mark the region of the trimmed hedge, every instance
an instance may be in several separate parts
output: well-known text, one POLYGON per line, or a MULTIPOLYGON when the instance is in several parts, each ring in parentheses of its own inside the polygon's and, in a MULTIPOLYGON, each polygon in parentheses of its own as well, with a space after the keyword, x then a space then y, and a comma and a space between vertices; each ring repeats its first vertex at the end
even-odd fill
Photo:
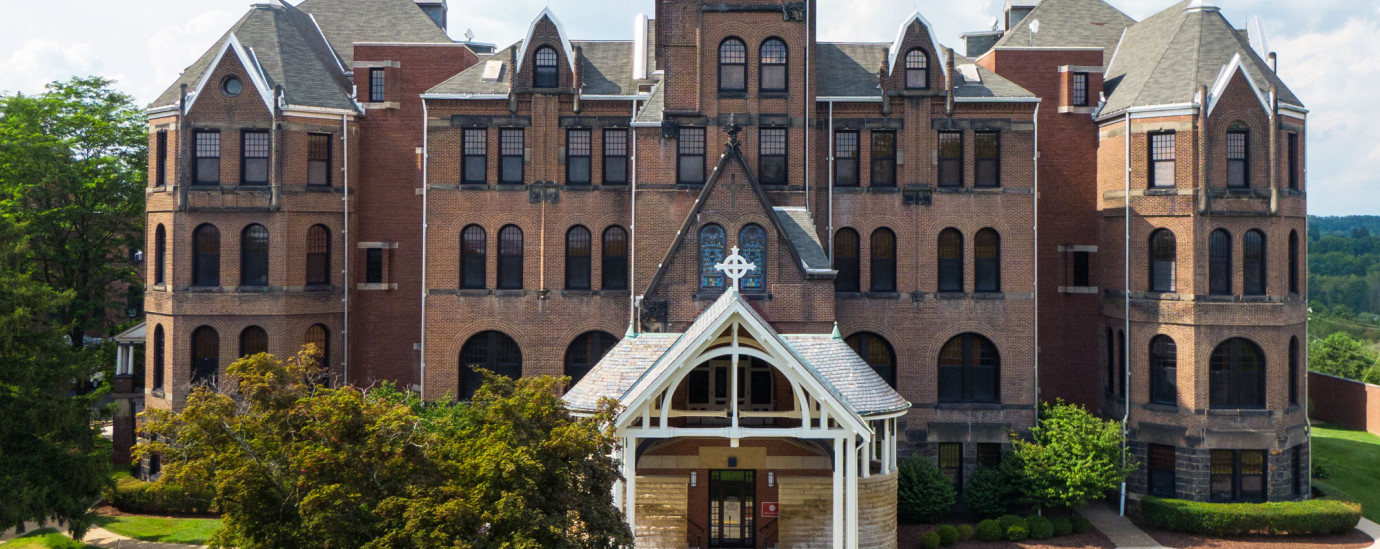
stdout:
POLYGON ((1068 517, 1057 516, 1051 519, 1054 530, 1055 537, 1066 536, 1072 534, 1074 530, 1073 524, 1068 517))
POLYGON ((208 494, 187 494, 178 488, 169 486, 161 486, 135 478, 124 471, 111 475, 115 483, 105 489, 104 499, 119 510, 130 513, 163 515, 190 514, 207 514, 215 511, 211 504, 212 497, 208 494))
POLYGON ((1027 522, 1030 538, 1037 540, 1046 540, 1054 537, 1055 533, 1055 529, 1051 520, 1046 517, 1037 515, 1026 518, 1027 522))
POLYGON ((984 542, 994 542, 1003 539, 1005 530, 1003 529, 998 521, 991 519, 987 519, 978 523, 975 531, 977 539, 984 542))
POLYGON ((920 544, 923 549, 937 549, 940 547, 941 539, 939 534, 934 531, 924 533, 920 538, 920 544))
POLYGON ((959 541, 967 541, 973 537, 974 531, 974 526, 967 524, 959 524, 957 530, 959 541))
POLYGON ((1229 536, 1259 534, 1274 535, 1304 535, 1342 533, 1355 528, 1361 516, 1361 507, 1358 503, 1324 499, 1316 499, 1296 502, 1244 503, 1205 503, 1145 496, 1141 502, 1142 514, 1152 526, 1166 530, 1214 536, 1229 536))
POLYGON ((945 546, 946 547, 954 545, 959 540, 959 532, 954 526, 948 525, 944 525, 939 527, 936 531, 939 537, 941 546, 945 546))
POLYGON ((1006 539, 1013 542, 1020 542, 1026 540, 1028 537, 1028 528, 1023 524, 1016 524, 1007 529, 1006 534, 1006 539))

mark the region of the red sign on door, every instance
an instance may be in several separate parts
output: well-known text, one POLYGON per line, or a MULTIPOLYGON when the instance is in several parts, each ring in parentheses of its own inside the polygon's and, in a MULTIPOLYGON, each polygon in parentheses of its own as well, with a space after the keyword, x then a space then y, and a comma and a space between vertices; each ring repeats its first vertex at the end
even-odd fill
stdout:
POLYGON ((779 507, 777 502, 763 502, 761 515, 764 517, 779 517, 779 507))

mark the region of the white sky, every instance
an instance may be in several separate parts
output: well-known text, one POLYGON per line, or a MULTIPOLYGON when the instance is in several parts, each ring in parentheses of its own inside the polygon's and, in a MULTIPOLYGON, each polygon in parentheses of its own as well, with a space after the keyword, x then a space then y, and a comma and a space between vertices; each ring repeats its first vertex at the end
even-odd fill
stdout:
MULTIPOLYGON (((1380 103, 1372 96, 1380 87, 1380 4, 1370 0, 1217 0, 1225 15, 1237 28, 1246 27, 1249 17, 1262 17, 1271 48, 1279 52, 1280 74, 1310 110, 1308 152, 1310 213, 1321 215, 1380 213, 1380 193, 1373 189, 1380 178, 1380 139, 1366 138, 1380 119, 1380 103)), ((36 93, 49 81, 80 75, 100 75, 117 80, 117 86, 144 103, 152 100, 246 11, 251 3, 245 0, 0 0, 0 91, 36 93)), ((653 12, 653 0, 449 0, 451 37, 461 38, 467 28, 473 29, 477 40, 504 46, 521 39, 533 16, 549 5, 575 39, 630 39, 634 15, 653 12)), ((1005 0, 818 0, 818 37, 825 41, 890 41, 903 18, 917 8, 935 26, 942 42, 961 51, 957 35, 962 31, 987 29, 1005 0)), ((1140 20, 1171 5, 1172 0, 1109 0, 1132 17, 1140 20)))

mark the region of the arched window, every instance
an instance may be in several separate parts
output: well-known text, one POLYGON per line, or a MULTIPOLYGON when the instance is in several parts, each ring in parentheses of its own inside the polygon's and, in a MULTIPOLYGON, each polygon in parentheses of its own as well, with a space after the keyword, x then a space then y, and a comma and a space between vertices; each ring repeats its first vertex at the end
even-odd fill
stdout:
POLYGON ((896 270, 897 247, 895 233, 886 228, 879 228, 872 233, 871 240, 871 261, 870 270, 871 280, 870 291, 886 293, 897 291, 896 270))
POLYGON ((1210 407, 1215 408, 1263 408, 1265 403, 1265 356, 1260 347, 1252 341, 1242 338, 1235 338, 1223 342, 1215 348, 1210 358, 1210 407))
POLYGON ((1288 286, 1290 294, 1300 294, 1299 285, 1299 253, 1300 255, 1298 233, 1295 231, 1291 230, 1288 243, 1288 286))
POLYGON ((192 285, 197 286, 220 286, 220 237, 218 229, 214 226, 209 224, 204 224, 197 227, 193 233, 193 260, 192 285))
POLYGON ((957 229, 949 228, 942 231, 938 237, 938 292, 963 292, 963 236, 957 229))
POLYGON ((1248 295, 1266 295, 1266 237, 1262 231, 1254 229, 1247 232, 1243 238, 1243 294, 1248 295))
POLYGON ((268 352, 268 334, 262 327, 256 326, 249 326, 242 331, 240 335, 239 348, 239 357, 245 357, 268 352))
POLYGON ((1231 237, 1230 233, 1223 229, 1216 229, 1209 235, 1209 293, 1216 295, 1229 295, 1232 291, 1232 280, 1231 237))
POLYGON ((877 374, 893 388, 897 388, 897 375, 895 355, 893 348, 884 338, 874 333, 866 332, 862 332, 849 336, 846 340, 847 344, 862 358, 870 365, 877 374))
POLYGON ((836 233, 834 243, 834 267, 838 272, 835 281, 835 292, 860 292, 860 265, 859 250, 860 238, 857 232, 850 228, 843 228, 836 233))
POLYGON ((611 334, 600 331, 591 331, 580 335, 570 344, 565 355, 564 370, 564 375, 571 378, 569 386, 573 388, 603 357, 619 340, 611 334))
POLYGON ((304 334, 303 345, 309 344, 315 346, 315 355, 317 359, 315 366, 321 369, 330 369, 330 352, 329 331, 324 325, 316 324, 309 327, 304 334))
POLYGON ((203 326, 196 329, 192 334, 192 373, 191 382, 193 386, 205 384, 215 384, 217 378, 219 362, 219 338, 216 330, 208 326, 203 326))
POLYGON ((1297 406, 1300 402, 1300 369, 1299 342, 1297 337, 1291 337, 1289 345, 1289 354, 1288 358, 1289 362, 1289 381, 1288 385, 1289 391, 1289 403, 1297 406))
POLYGON ((468 225, 461 232, 461 279, 460 288, 465 289, 481 289, 486 288, 486 249, 487 243, 485 230, 477 225, 468 225))
POLYGON ((153 356, 152 389, 160 391, 164 389, 166 364, 165 361, 165 352, 164 331, 161 324, 155 326, 153 342, 153 356))
POLYGON ((715 224, 710 224, 702 227, 699 231, 699 246, 700 286, 701 290, 716 291, 721 291, 725 289, 725 279, 722 272, 714 267, 723 261, 726 256, 726 236, 723 228, 715 224))
POLYGON ((628 235, 626 230, 617 225, 608 227, 603 233, 602 252, 602 290, 628 290, 629 258, 628 235))
POLYGON ((498 289, 523 289, 523 234, 520 228, 514 225, 508 225, 501 228, 499 234, 498 289))
POLYGON ((986 337, 972 333, 965 333, 952 338, 941 349, 938 366, 939 373, 938 394, 940 402, 999 402, 1000 358, 995 345, 986 337))
POLYGON ((566 237, 566 244, 565 287, 571 290, 589 290, 591 286, 591 264, 592 248, 591 235, 587 227, 577 225, 568 230, 566 237))
POLYGON ((166 232, 163 224, 158 224, 155 231, 154 277, 154 285, 160 285, 165 284, 166 252, 166 232))
POLYGON ((921 49, 917 48, 911 50, 906 54, 905 63, 906 88, 916 90, 929 89, 929 73, 928 68, 929 62, 929 58, 926 52, 921 49))
POLYGON ((306 264, 306 285, 330 285, 330 269, 331 265, 330 248, 331 233, 324 225, 314 225, 308 230, 307 239, 306 264))
POLYGON ((240 286, 267 286, 268 279, 269 233, 262 225, 253 224, 243 229, 241 241, 240 286))
POLYGON ((1167 229, 1158 229, 1151 234, 1150 241, 1150 292, 1174 292, 1176 287, 1176 240, 1174 234, 1167 229))
POLYGON ((461 400, 470 400, 483 383, 483 378, 475 369, 485 369, 499 375, 515 378, 522 376, 522 358, 520 348, 512 338, 500 332, 487 330, 472 337, 462 347, 460 358, 460 380, 458 394, 461 400))
POLYGON ((549 46, 541 46, 535 53, 535 70, 534 87, 539 88, 554 88, 558 86, 558 58, 556 50, 549 46))
POLYGON ((747 273, 740 281, 741 292, 766 293, 767 267, 766 255, 767 249, 766 231, 758 224, 749 224, 740 230, 738 241, 740 248, 740 253, 746 261, 756 266, 754 270, 747 273))
POLYGON ((975 236, 975 292, 993 293, 1001 291, 1000 248, 1000 236, 994 229, 986 228, 979 231, 975 236))
POLYGON ((760 91, 767 92, 786 92, 788 79, 788 50, 785 42, 778 38, 772 37, 762 43, 760 54, 760 64, 759 83, 760 91))
POLYGON ((1168 335, 1156 335, 1150 342, 1151 401, 1158 404, 1177 405, 1177 369, 1177 345, 1168 335))
POLYGON ((719 47, 719 92, 741 92, 746 91, 746 58, 747 50, 744 42, 736 38, 728 38, 721 43, 719 47))

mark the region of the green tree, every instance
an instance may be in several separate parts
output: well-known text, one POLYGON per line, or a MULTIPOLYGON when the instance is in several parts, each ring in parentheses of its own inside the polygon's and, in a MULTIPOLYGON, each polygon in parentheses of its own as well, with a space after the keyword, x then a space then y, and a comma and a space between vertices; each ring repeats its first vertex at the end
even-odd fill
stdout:
POLYGON ((1014 454, 1019 461, 1022 478, 1019 483, 1023 497, 1040 508, 1064 508, 1080 506, 1116 488, 1136 468, 1135 459, 1122 453, 1123 436, 1119 422, 1098 419, 1080 406, 1059 401, 1041 404, 1039 424, 1033 428, 1030 440, 1012 436, 1014 454))
POLYGON ((917 455, 902 461, 898 465, 898 490, 897 499, 899 520, 903 523, 916 524, 932 524, 944 518, 952 509, 956 501, 956 492, 952 480, 941 471, 930 458, 917 455))
POLYGON ((84 334, 108 335, 120 319, 108 319, 107 310, 124 308, 130 292, 125 288, 139 284, 129 253, 142 248, 147 151, 147 132, 144 114, 129 96, 115 90, 110 80, 94 77, 51 83, 41 95, 0 96, 0 215, 18 222, 31 242, 25 260, 34 266, 33 276, 53 288, 72 293, 59 312, 73 347, 81 347, 84 334))
POLYGON ((1364 343, 1355 339, 1344 332, 1335 332, 1322 339, 1313 339, 1308 345, 1309 361, 1309 370, 1354 380, 1364 380, 1365 373, 1376 365, 1376 357, 1366 347, 1364 343))
POLYGON ((0 531, 22 526, 25 522, 65 521, 73 535, 80 536, 89 525, 85 512, 100 494, 110 465, 110 451, 97 443, 97 434, 91 424, 101 391, 70 397, 77 382, 88 378, 98 367, 88 354, 80 354, 63 343, 64 328, 55 318, 70 298, 70 293, 58 293, 34 279, 25 259, 29 252, 23 230, 4 217, 0 217, 0 296, 0 419, 0 523, 0 531))

